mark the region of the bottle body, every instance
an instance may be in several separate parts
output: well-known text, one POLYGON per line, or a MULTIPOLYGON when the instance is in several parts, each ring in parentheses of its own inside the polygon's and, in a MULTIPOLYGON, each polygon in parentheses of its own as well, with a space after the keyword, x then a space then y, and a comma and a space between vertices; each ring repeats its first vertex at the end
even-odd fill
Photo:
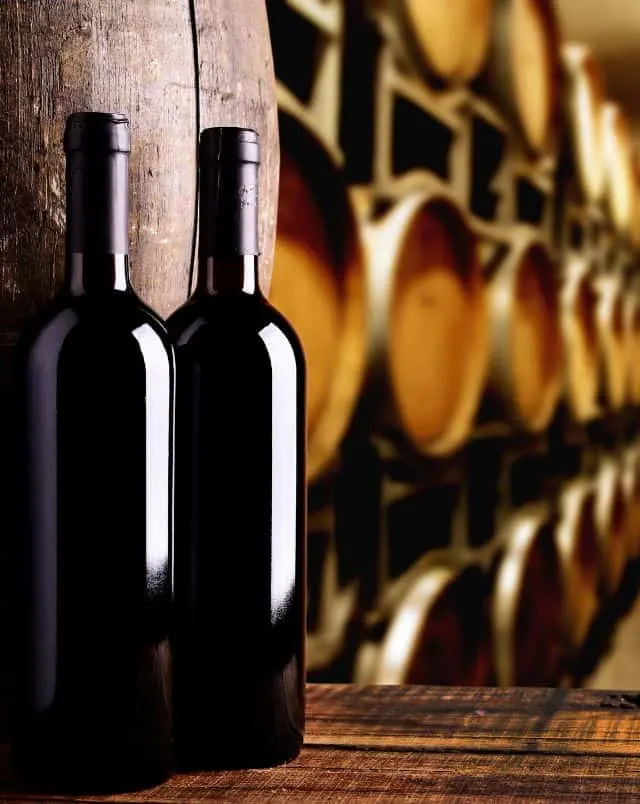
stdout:
POLYGON ((168 327, 176 350, 177 372, 176 511, 174 677, 174 727, 176 754, 183 767, 257 767, 277 764, 295 758, 302 744, 304 725, 304 654, 306 555, 305 426, 305 361, 298 339, 283 318, 259 295, 241 293, 212 296, 202 293, 170 317, 168 327))
POLYGON ((67 150, 67 268, 65 284, 51 304, 25 329, 16 350, 18 501, 18 530, 15 544, 16 682, 13 754, 17 771, 27 781, 44 787, 104 791, 142 787, 167 778, 171 767, 170 670, 168 638, 172 588, 174 353, 163 324, 137 297, 129 284, 127 248, 127 178, 128 122, 120 115, 82 113, 69 117, 65 139, 67 150))
POLYGON ((57 785, 77 784, 100 788, 142 785, 168 776, 170 759, 170 686, 168 633, 171 598, 171 528, 174 364, 172 353, 158 322, 125 293, 120 298, 57 300, 42 325, 26 335, 18 351, 21 476, 21 525, 18 537, 19 630, 18 701, 15 749, 18 771, 27 778, 57 785))

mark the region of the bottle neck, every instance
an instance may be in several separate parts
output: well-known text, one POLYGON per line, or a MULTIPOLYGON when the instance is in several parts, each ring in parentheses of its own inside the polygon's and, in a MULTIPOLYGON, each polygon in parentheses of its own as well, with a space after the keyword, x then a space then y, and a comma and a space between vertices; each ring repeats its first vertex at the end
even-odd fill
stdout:
POLYGON ((258 279, 258 231, 257 198, 258 164, 231 160, 227 162, 213 160, 201 162, 200 173, 199 218, 199 263, 197 286, 197 292, 213 295, 234 294, 261 295, 258 279))
POLYGON ((243 294, 261 296, 258 278, 258 257, 254 255, 240 255, 226 258, 206 257, 200 257, 198 274, 197 289, 198 294, 217 295, 228 295, 243 294))
POLYGON ((66 184, 67 218, 66 241, 66 284, 72 294, 79 295, 90 292, 109 291, 125 291, 130 290, 128 248, 128 154, 118 152, 97 154, 80 150, 67 154, 66 184))

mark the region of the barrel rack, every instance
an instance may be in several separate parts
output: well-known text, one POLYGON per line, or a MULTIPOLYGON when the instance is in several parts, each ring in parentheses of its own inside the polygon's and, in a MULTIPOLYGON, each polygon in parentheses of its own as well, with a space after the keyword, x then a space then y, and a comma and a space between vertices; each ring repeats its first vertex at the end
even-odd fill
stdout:
MULTIPOLYGON (((636 503, 639 392, 629 391, 632 364, 640 354, 625 326, 638 286, 638 251, 627 231, 612 220, 611 204, 588 198, 577 177, 579 160, 570 123, 573 54, 561 45, 551 2, 528 0, 544 41, 547 113, 540 125, 517 101, 517 69, 510 70, 507 40, 525 4, 506 0, 480 4, 488 19, 476 22, 476 65, 469 65, 449 47, 451 75, 439 73, 416 41, 415 4, 408 0, 268 0, 280 106, 282 153, 300 154, 298 128, 327 153, 356 225, 364 300, 359 309, 363 338, 350 340, 351 375, 359 381, 342 396, 351 405, 310 474, 308 668, 311 679, 441 683, 576 684, 584 680, 608 646, 616 620, 630 607, 638 586, 637 524, 630 513, 636 503), (467 381, 465 394, 478 397, 459 415, 454 435, 435 437, 421 421, 414 429, 388 375, 391 302, 376 303, 377 286, 391 287, 375 236, 380 227, 400 231, 403 204, 415 214, 448 221, 447 204, 455 210, 476 246, 486 322, 482 383, 467 381), (514 357, 513 344, 528 336, 520 315, 538 339, 514 357), (620 355, 610 331, 614 318, 620 331, 620 355), (620 392, 610 375, 614 369, 624 373, 620 392), (384 315, 384 338, 375 333, 384 315), (579 385, 570 392, 572 370, 579 385), (617 510, 620 534, 613 538, 617 510)), ((296 323, 320 299, 304 298, 290 308, 281 285, 294 280, 294 265, 278 287, 278 245, 272 297, 296 323)), ((309 186, 321 187, 325 179, 307 167, 309 186)), ((334 210, 326 211, 328 227, 340 228, 334 210)))

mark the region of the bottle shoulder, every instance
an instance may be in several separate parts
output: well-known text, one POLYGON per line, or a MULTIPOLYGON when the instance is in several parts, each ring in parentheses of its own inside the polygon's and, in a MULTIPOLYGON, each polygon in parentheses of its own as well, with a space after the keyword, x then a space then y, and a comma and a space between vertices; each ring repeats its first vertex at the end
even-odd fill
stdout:
POLYGON ((64 344, 77 339, 91 341, 109 342, 122 344, 128 341, 133 344, 143 339, 145 344, 155 343, 172 356, 172 345, 165 326, 159 317, 133 293, 119 291, 107 294, 75 296, 62 290, 26 324, 18 341, 18 359, 34 351, 56 352, 61 350, 64 344))
POLYGON ((263 296, 253 296, 246 294, 239 294, 233 297, 211 296, 193 298, 173 313, 167 321, 167 327, 174 346, 178 348, 215 339, 221 341, 228 338, 260 340, 264 340, 265 332, 280 333, 281 339, 288 341, 297 357, 303 358, 302 348, 298 337, 293 328, 281 313, 263 296))

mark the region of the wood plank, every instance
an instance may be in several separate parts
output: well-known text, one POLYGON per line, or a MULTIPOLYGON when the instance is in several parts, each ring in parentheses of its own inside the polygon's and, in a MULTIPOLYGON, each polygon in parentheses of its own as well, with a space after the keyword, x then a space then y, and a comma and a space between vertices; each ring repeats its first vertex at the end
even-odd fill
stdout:
POLYGON ((558 753, 576 754, 609 752, 623 754, 640 752, 640 696, 577 690, 518 688, 382 687, 351 687, 347 685, 315 686, 310 694, 312 716, 307 726, 307 743, 314 743, 411 750, 417 745, 422 750, 468 750, 472 751, 558 753))
POLYGON ((630 801, 640 798, 640 739, 639 696, 574 690, 407 687, 357 687, 346 685, 308 687, 308 740, 300 757, 288 766, 260 771, 179 774, 162 786, 132 795, 103 797, 62 797, 25 795, 13 787, 7 770, 7 749, 0 758, 0 801, 98 801, 129 802, 224 801, 325 803, 407 801, 475 801, 486 796, 497 802, 562 800, 573 802, 630 801))

